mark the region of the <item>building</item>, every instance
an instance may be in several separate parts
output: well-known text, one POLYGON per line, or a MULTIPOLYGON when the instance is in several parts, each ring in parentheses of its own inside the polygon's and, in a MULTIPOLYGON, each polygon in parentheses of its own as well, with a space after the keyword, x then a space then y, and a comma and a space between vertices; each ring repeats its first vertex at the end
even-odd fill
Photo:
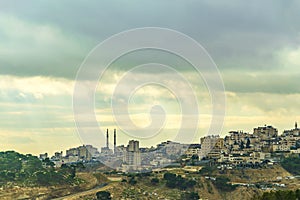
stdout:
POLYGON ((272 151, 275 152, 289 152, 290 150, 290 146, 286 144, 273 144, 272 147, 272 151))
POLYGON ((210 135, 205 137, 204 137, 200 139, 201 149, 200 153, 199 154, 199 159, 201 160, 203 158, 208 156, 206 155, 213 153, 215 156, 215 154, 220 152, 220 149, 222 149, 224 145, 224 139, 219 137, 219 135, 210 135))
POLYGON ((187 150, 186 149, 185 155, 189 158, 190 158, 194 155, 199 155, 201 150, 201 145, 199 144, 191 144, 187 150))
POLYGON ((300 130, 297 125, 297 122, 295 122, 295 126, 294 129, 289 130, 285 130, 283 133, 283 136, 286 136, 284 137, 289 136, 300 137, 300 130))
POLYGON ((89 161, 98 156, 99 154, 98 149, 94 147, 91 145, 85 145, 74 148, 73 148, 66 150, 66 155, 65 160, 71 160, 73 163, 76 160, 89 161))
POLYGON ((44 159, 48 158, 48 153, 43 153, 45 154, 40 154, 39 157, 40 160, 46 160, 44 159))
POLYGON ((76 148, 73 148, 66 150, 66 156, 78 156, 78 149, 76 148))
POLYGON ((123 167, 124 171, 132 171, 139 170, 141 167, 141 155, 139 147, 139 141, 131 140, 130 140, 125 152, 124 151, 123 162, 123 167))
POLYGON ((55 151, 54 156, 51 157, 51 160, 61 160, 63 156, 63 152, 62 151, 60 152, 56 152, 55 151))
POLYGON ((278 137, 278 130, 275 128, 271 126, 267 126, 265 125, 264 127, 260 127, 254 128, 253 135, 258 137, 262 139, 263 140, 267 140, 273 138, 278 137))

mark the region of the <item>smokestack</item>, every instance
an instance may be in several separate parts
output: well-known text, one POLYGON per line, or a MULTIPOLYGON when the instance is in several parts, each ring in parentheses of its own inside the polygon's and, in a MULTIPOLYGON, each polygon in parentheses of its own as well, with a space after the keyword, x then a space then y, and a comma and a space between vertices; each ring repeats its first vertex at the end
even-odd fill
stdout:
POLYGON ((109 148, 109 135, 108 130, 107 128, 106 141, 106 147, 109 148))
POLYGON ((116 129, 114 129, 114 153, 116 153, 116 129))

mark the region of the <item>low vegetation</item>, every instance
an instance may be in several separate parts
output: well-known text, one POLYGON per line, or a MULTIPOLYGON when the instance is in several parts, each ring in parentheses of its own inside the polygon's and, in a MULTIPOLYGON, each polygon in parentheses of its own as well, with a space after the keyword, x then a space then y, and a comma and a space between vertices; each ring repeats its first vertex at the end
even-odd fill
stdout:
POLYGON ((97 192, 96 195, 97 200, 110 200, 111 199, 111 195, 110 192, 104 191, 99 191, 101 192, 97 192))
POLYGON ((283 159, 281 162, 282 167, 288 171, 289 172, 295 175, 300 175, 300 159, 299 155, 294 155, 283 159))
POLYGON ((196 200, 200 199, 200 198, 198 194, 199 193, 193 192, 186 192, 181 195, 181 200, 196 200))
POLYGON ((171 173, 165 173, 164 176, 164 180, 166 180, 166 186, 170 188, 177 188, 181 190, 185 190, 189 188, 193 188, 196 184, 196 181, 187 179, 184 178, 179 175, 178 175, 171 173))
POLYGON ((284 191, 275 191, 267 192, 263 193, 261 196, 257 196, 252 199, 255 200, 299 200, 300 198, 300 189, 299 189, 295 191, 288 190, 284 191))
POLYGON ((229 183, 230 179, 229 178, 224 176, 221 176, 219 177, 216 178, 216 181, 213 182, 216 188, 222 192, 231 192, 235 190, 236 188, 236 186, 234 186, 229 183))

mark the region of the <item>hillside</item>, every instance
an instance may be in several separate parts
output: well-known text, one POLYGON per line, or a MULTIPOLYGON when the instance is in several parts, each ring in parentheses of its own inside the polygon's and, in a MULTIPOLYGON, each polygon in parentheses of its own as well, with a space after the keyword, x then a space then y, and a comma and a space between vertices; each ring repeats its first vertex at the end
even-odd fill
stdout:
MULTIPOLYGON (((75 165, 67 166, 65 165, 60 168, 54 168, 49 160, 41 161, 36 157, 31 155, 23 155, 12 151, 7 152, 0 152, 0 199, 73 199, 96 199, 96 193, 100 191, 109 191, 114 199, 189 199, 194 198, 198 195, 203 199, 227 199, 238 200, 242 199, 249 200, 256 195, 261 195, 271 187, 277 190, 295 190, 300 188, 300 180, 297 178, 288 178, 293 176, 279 165, 270 166, 256 169, 247 168, 228 170, 219 170, 213 167, 204 166, 199 172, 200 167, 195 167, 196 171, 188 171, 182 168, 167 168, 152 173, 130 174, 117 173, 102 166, 93 165, 79 170, 75 165)), ((290 169, 289 165, 285 165, 285 168, 290 169)))
POLYGON ((0 152, 0 185, 4 187, 11 186, 49 186, 69 184, 79 184, 79 180, 75 178, 75 168, 70 166, 64 165, 60 168, 53 168, 54 165, 49 159, 42 161, 35 156, 29 154, 25 155, 13 151, 9 151, 5 152, 0 152))
POLYGON ((55 197, 59 197, 74 193, 91 189, 102 183, 107 182, 107 180, 103 175, 95 173, 91 173, 77 172, 78 166, 74 165, 69 166, 63 165, 59 168, 54 168, 53 163, 48 160, 42 161, 35 156, 29 155, 25 155, 12 151, 5 152, 0 152, 0 199, 51 199, 55 197))
MULTIPOLYGON (((180 169, 171 169, 163 172, 140 175, 135 175, 131 174, 125 175, 119 175, 113 174, 108 176, 119 177, 124 181, 114 182, 104 189, 111 193, 113 199, 171 199, 183 199, 184 194, 195 192, 203 199, 210 199, 214 200, 218 199, 237 200, 243 199, 244 200, 251 200, 256 195, 261 195, 268 190, 263 189, 258 186, 263 185, 267 182, 270 183, 275 183, 286 184, 285 188, 276 187, 279 190, 295 190, 300 187, 300 179, 294 179, 292 180, 283 178, 279 183, 276 177, 288 177, 292 175, 280 166, 276 165, 268 168, 235 170, 221 171, 215 170, 210 173, 209 176, 218 179, 218 177, 226 177, 230 179, 230 183, 253 184, 249 186, 221 187, 217 184, 215 180, 207 178, 208 174, 194 173, 188 173, 180 169), (176 187, 168 187, 167 182, 164 178, 165 173, 171 173, 179 175, 186 180, 193 180, 197 182, 194 187, 182 189, 176 187), (153 182, 153 179, 158 179, 158 181, 153 182)), ((97 189, 93 194, 89 193, 81 193, 75 196, 69 198, 73 200, 78 199, 95 199, 95 193, 98 191, 102 191, 103 189, 97 189)), ((225 185, 228 183, 221 183, 225 185)))

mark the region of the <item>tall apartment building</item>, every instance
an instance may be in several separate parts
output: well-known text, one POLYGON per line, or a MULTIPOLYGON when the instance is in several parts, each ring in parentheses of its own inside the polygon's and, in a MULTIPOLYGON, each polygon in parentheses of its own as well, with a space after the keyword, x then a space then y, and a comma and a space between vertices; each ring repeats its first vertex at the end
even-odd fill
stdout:
POLYGON ((140 168, 141 164, 141 156, 139 146, 139 141, 131 140, 130 140, 125 152, 124 153, 123 161, 125 165, 124 165, 127 169, 124 171, 133 170, 137 170, 140 168))

